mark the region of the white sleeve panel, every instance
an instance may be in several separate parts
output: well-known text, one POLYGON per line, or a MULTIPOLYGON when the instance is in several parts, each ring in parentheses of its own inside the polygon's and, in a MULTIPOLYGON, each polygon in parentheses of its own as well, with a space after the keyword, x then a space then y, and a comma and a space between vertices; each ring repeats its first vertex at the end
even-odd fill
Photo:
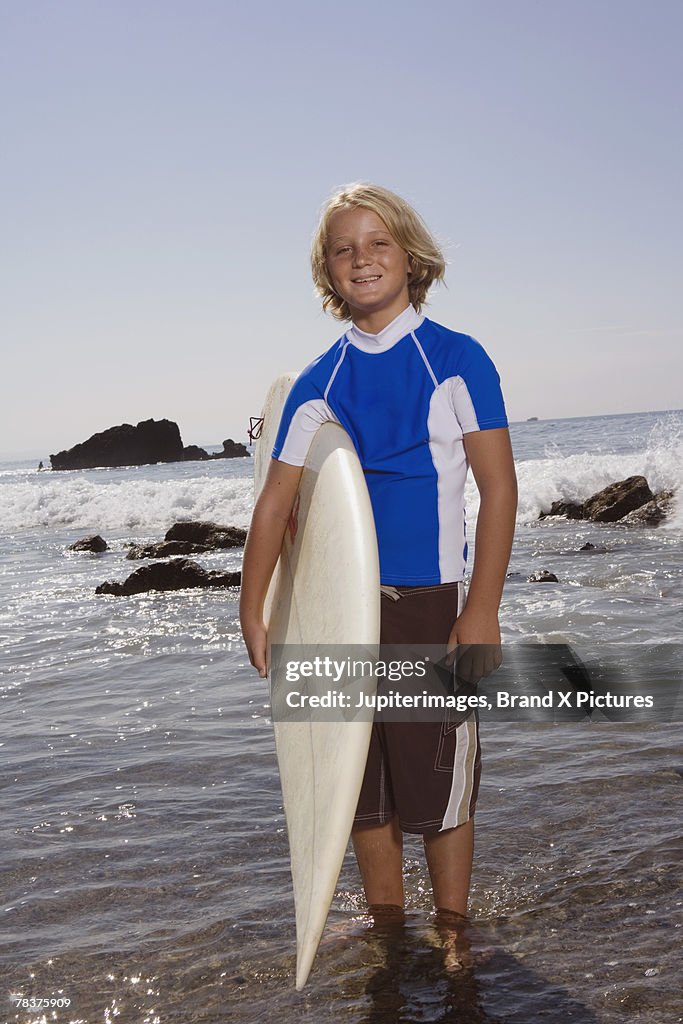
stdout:
POLYGON ((322 399, 314 399, 305 402, 297 408, 293 415, 287 432, 278 452, 276 447, 272 456, 282 462, 296 466, 303 466, 313 437, 321 425, 326 422, 339 422, 327 403, 322 399))
POLYGON ((459 376, 455 376, 444 382, 448 387, 451 406, 463 434, 480 430, 480 427, 471 395, 463 378, 459 376))

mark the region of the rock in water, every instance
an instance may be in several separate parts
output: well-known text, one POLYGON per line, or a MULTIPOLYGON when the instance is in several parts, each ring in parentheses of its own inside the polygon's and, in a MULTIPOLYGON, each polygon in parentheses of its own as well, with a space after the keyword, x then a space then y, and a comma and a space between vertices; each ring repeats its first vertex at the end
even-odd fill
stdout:
POLYGON ((585 518, 584 507, 578 503, 569 501, 559 500, 552 503, 550 511, 547 512, 542 510, 539 515, 539 520, 552 516, 564 516, 568 519, 572 519, 581 520, 585 518))
POLYGON ((213 550, 244 546, 247 531, 238 527, 224 526, 208 521, 178 522, 167 531, 163 542, 144 544, 131 544, 126 559, 164 558, 179 555, 198 554, 213 550))
POLYGON ((202 448, 196 445, 189 445, 184 447, 183 452, 183 461, 205 461, 210 460, 211 456, 202 448))
POLYGON ((242 457, 249 457, 250 453, 244 444, 235 441, 229 438, 223 441, 223 452, 215 453, 211 456, 214 459, 242 457))
POLYGON ((633 476, 624 480, 611 484, 593 495, 582 504, 560 500, 553 502, 550 511, 540 511, 539 520, 551 516, 564 516, 569 519, 582 519, 602 523, 620 522, 629 525, 656 525, 664 519, 670 510, 674 493, 670 491, 653 494, 644 476, 633 476))
POLYGON ((108 550, 108 546, 105 540, 99 535, 92 535, 83 538, 68 546, 67 550, 76 551, 82 551, 96 553, 101 553, 108 550))
POLYGON ((621 522, 628 525, 641 526, 657 526, 665 519, 670 512, 673 504, 673 491, 663 491, 655 494, 654 499, 627 514, 621 522))
POLYGON ((108 594, 118 596, 128 596, 150 591, 170 591, 191 588, 223 588, 239 586, 241 578, 241 572, 224 573, 205 570, 195 562, 186 558, 176 558, 166 562, 156 563, 138 568, 124 582, 111 582, 107 581, 96 588, 96 594, 108 594))
POLYGON ((212 549, 207 545, 194 544, 188 541, 164 541, 156 543, 144 544, 131 544, 126 556, 127 560, 136 560, 158 558, 166 558, 174 556, 203 553, 212 549))
POLYGON ((599 522, 614 522, 618 521, 631 512, 652 501, 654 497, 644 476, 632 476, 622 481, 612 484, 595 494, 584 503, 583 507, 586 518, 599 522))
POLYGON ((93 435, 84 442, 50 457, 53 470, 77 470, 104 467, 117 467, 179 461, 183 460, 183 446, 178 424, 165 419, 157 421, 150 419, 136 425, 122 424, 93 435))
POLYGON ((189 521, 175 523, 165 534, 165 541, 184 541, 210 548, 227 548, 244 546, 246 538, 246 529, 229 526, 225 526, 208 521, 189 521))

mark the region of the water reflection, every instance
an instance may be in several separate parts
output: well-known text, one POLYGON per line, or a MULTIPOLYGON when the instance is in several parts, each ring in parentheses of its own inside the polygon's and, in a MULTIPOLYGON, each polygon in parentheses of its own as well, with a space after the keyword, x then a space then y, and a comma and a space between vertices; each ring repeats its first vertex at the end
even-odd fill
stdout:
POLYGON ((377 914, 362 938, 368 953, 362 960, 380 963, 365 981, 364 990, 371 1003, 362 1019, 362 1024, 397 1024, 401 1022, 429 1022, 433 1024, 498 1024, 546 1019, 552 1008, 553 1019, 567 1018, 578 1024, 598 1024, 594 1014, 563 989, 543 978, 502 949, 486 947, 478 928, 458 915, 438 914, 426 930, 418 921, 396 914, 377 914))
POLYGON ((458 915, 437 914, 427 936, 400 912, 386 913, 379 912, 374 915, 371 926, 363 936, 364 941, 372 950, 372 959, 383 964, 371 974, 364 989, 372 1004, 363 1024, 394 1024, 398 1021, 425 1020, 437 1022, 466 1021, 470 1024, 485 1024, 492 1021, 481 1005, 479 986, 475 973, 468 924, 458 915))

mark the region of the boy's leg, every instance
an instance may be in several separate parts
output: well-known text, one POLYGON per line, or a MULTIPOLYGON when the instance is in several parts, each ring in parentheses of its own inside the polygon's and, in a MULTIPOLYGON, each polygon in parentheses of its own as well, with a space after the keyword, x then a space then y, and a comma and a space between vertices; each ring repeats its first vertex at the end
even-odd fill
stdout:
POLYGON ((402 866, 402 834, 398 824, 398 817, 394 818, 384 825, 364 827, 355 827, 352 831, 352 840, 364 887, 368 905, 390 905, 402 907, 404 900, 402 866))
POLYGON ((470 817, 468 821, 458 827, 439 832, 424 835, 424 846, 433 889, 435 907, 440 910, 453 911, 466 917, 472 865, 474 838, 474 818, 470 817))

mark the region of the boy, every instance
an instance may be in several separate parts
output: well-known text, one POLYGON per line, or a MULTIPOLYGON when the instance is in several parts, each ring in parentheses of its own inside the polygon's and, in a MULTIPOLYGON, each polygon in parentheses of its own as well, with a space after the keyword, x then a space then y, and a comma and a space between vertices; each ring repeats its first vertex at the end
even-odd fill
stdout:
MULTIPOLYGON (((503 401, 496 369, 477 341, 427 320, 420 311, 431 283, 443 278, 445 266, 441 252, 418 215, 404 200, 380 186, 361 184, 342 188, 325 206, 312 248, 313 277, 324 308, 339 320, 353 321, 347 333, 298 377, 285 406, 267 479, 255 508, 245 550, 240 614, 251 663, 266 676, 266 645, 263 602, 294 501, 310 440, 323 421, 337 421, 350 433, 365 471, 377 529, 382 589, 382 643, 470 645, 468 675, 474 679, 490 673, 500 664, 498 610, 512 542, 516 504, 516 481, 503 401), (470 465, 481 497, 477 524, 475 562, 465 608, 463 583, 466 555, 463 486, 470 465)), ((480 757, 477 721, 471 718, 454 728, 444 723, 375 723, 352 839, 371 913, 403 908, 402 832, 422 833, 437 911, 466 916, 473 851, 473 817, 479 782, 480 757)))

